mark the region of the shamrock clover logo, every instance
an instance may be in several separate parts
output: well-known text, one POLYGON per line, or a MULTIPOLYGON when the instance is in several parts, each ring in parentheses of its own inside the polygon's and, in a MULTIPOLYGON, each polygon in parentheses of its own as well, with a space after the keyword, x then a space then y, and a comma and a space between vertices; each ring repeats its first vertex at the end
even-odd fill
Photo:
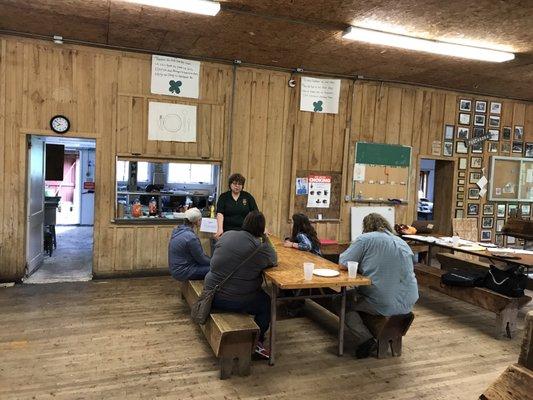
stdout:
POLYGON ((171 80, 169 82, 170 87, 169 88, 169 92, 179 94, 180 92, 180 88, 178 87, 182 86, 182 82, 181 81, 177 81, 171 80))
POLYGON ((319 101, 313 102, 314 112, 318 112, 323 111, 322 105, 323 103, 320 99, 319 101))

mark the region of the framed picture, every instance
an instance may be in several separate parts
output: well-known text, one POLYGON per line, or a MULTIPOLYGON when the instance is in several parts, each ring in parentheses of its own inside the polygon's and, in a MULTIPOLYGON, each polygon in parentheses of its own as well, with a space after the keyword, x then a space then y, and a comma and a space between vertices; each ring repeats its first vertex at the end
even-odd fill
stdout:
POLYGON ((479 213, 479 204, 473 203, 468 203, 467 206, 467 215, 478 215, 479 213))
POLYGON ((491 153, 498 153, 498 143, 489 143, 488 146, 488 151, 491 153))
POLYGON ((464 185, 465 183, 465 179, 458 179, 458 185, 464 185))
POLYGON ((470 162, 470 167, 473 168, 482 168, 482 161, 483 161, 482 157, 471 157, 470 162))
POLYGON ((464 192, 464 186, 458 186, 457 188, 457 192, 464 192))
POLYGON ((508 245, 513 244, 517 243, 516 242, 516 238, 512 236, 507 236, 507 243, 508 245))
POLYGON ((504 245, 504 236, 500 234, 496 234, 495 237, 495 244, 500 247, 503 247, 504 245))
POLYGON ((492 204, 484 204, 483 207, 483 215, 493 215, 494 213, 494 205, 492 204))
POLYGON ((456 209, 455 212, 455 218, 464 218, 464 210, 462 209, 456 209))
POLYGON ((476 101, 475 104, 475 112, 478 113, 486 113, 487 107, 487 102, 485 101, 476 101))
POLYGON ((502 139, 505 140, 509 140, 511 139, 511 135, 512 129, 511 127, 503 127, 502 132, 502 139))
POLYGON ((458 127, 457 132, 457 139, 467 140, 469 137, 469 128, 467 127, 458 127))
POLYGON ((497 129, 489 129, 488 132, 490 135, 489 141, 498 141, 499 139, 499 130, 497 129))
POLYGON ((474 125, 477 126, 485 126, 486 115, 482 115, 476 114, 474 117, 474 125))
POLYGON ((474 127, 473 129, 473 133, 472 137, 480 137, 484 136, 485 132, 485 129, 482 127, 474 127))
POLYGON ((523 151, 523 142, 513 141, 512 144, 512 152, 515 153, 522 153, 523 151))
POLYGON ((506 213, 506 204, 500 204, 502 203, 498 204, 497 205, 497 217, 505 217, 506 213))
POLYGON ((507 208, 509 217, 510 216, 514 216, 516 214, 518 207, 518 205, 516 204, 509 204, 507 208))
POLYGON ((474 184, 477 183, 482 176, 482 173, 480 172, 470 172, 469 177, 469 182, 470 184, 474 184))
POLYGON ((462 208, 464 205, 463 201, 456 201, 456 207, 458 208, 462 208))
POLYGON ((446 156, 452 156, 453 154, 453 141, 446 141, 444 142, 443 155, 446 156))
POLYGON ((482 142, 477 142, 479 143, 475 143, 471 144, 470 148, 472 153, 479 153, 477 154, 483 153, 483 151, 484 143, 482 142))
POLYGON ((460 113, 459 116, 459 124, 464 125, 470 125, 470 123, 471 115, 469 114, 464 113, 460 113))
POLYGON ((496 232, 501 232, 505 223, 505 219, 497 219, 496 224, 496 232))
POLYGON ((499 127, 500 125, 500 116, 496 116, 490 115, 489 117, 489 121, 488 126, 491 127, 499 127))
POLYGON ((464 200, 464 193, 457 193, 456 198, 458 200, 464 200))
POLYGON ((482 220, 482 228, 487 229, 492 229, 493 227, 494 222, 494 218, 492 217, 483 217, 482 220))
POLYGON ((502 104, 499 102, 491 102, 490 105, 490 113, 493 114, 501 114, 501 112, 502 104))
POLYGON ((523 133, 524 129, 523 126, 515 126, 514 129, 514 140, 523 140, 523 133))
POLYGON ((479 188, 469 188, 468 191, 468 199, 476 200, 479 199, 479 188))
MULTIPOLYGON (((466 174, 465 171, 459 171, 458 173, 458 177, 461 178, 465 178, 466 174)), ((463 169, 466 169, 466 164, 465 162, 465 168, 463 169)))
POLYGON ((521 208, 522 217, 526 217, 530 216, 531 209, 531 205, 529 204, 523 204, 522 203, 521 208))
POLYGON ((500 152, 504 154, 509 154, 511 150, 511 143, 509 142, 502 142, 501 145, 500 152))
POLYGON ((491 241, 492 237, 492 231, 490 230, 481 230, 481 241, 491 241))
POLYGON ((454 132, 455 126, 453 125, 445 125, 444 132, 444 139, 447 140, 453 140, 454 136, 454 132))
POLYGON ((468 153, 468 149, 465 142, 463 141, 457 141, 456 144, 456 153, 461 154, 466 154, 468 153))
POLYGON ((460 99, 459 104, 459 110, 461 111, 465 111, 470 112, 471 110, 471 104, 472 104, 471 100, 464 99, 460 99))
MULTIPOLYGON (((459 158, 458 169, 461 170, 466 170, 467 166, 467 158, 459 158)), ((464 141, 463 144, 464 146, 464 141)), ((457 148, 456 149, 457 151, 457 148)))
POLYGON ((525 143, 524 152, 524 157, 533 158, 533 143, 531 142, 527 142, 525 143))

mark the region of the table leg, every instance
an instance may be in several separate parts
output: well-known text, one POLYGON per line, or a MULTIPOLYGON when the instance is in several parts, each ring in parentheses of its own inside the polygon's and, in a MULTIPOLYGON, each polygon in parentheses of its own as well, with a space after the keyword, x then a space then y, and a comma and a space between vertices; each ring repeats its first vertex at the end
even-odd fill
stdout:
POLYGON ((273 283, 271 283, 271 310, 270 333, 270 352, 269 365, 274 365, 275 361, 275 345, 276 323, 277 315, 276 317, 277 307, 277 294, 278 290, 277 286, 273 283))
POLYGON ((344 343, 344 330, 345 322, 346 300, 346 287, 342 286, 344 287, 341 287, 341 306, 339 318, 339 326, 338 349, 338 355, 341 356, 343 355, 344 343))

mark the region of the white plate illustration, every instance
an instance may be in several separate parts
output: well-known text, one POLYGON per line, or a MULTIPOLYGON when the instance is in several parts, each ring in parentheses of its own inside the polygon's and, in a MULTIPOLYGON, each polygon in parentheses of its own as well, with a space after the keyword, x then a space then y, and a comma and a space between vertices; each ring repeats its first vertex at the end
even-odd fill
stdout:
POLYGON ((329 269, 323 268, 313 269, 313 274, 318 276, 327 277, 334 277, 340 275, 340 272, 336 270, 329 269))
POLYGON ((168 114, 164 116, 160 115, 160 128, 165 130, 168 132, 175 132, 173 133, 180 131, 182 127, 182 117, 176 114, 168 114))

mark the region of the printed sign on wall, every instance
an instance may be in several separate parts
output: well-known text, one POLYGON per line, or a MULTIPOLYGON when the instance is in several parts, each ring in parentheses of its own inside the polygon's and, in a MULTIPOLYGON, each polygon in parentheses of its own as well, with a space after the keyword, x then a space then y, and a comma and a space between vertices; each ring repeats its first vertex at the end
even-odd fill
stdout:
POLYGON ((300 110, 305 111, 337 114, 338 112, 340 89, 341 80, 337 79, 322 79, 306 77, 302 77, 301 82, 301 89, 300 110))
POLYGON ((171 141, 184 142, 196 142, 196 123, 197 107, 189 105, 155 102, 149 102, 149 113, 148 136, 149 140, 171 141))
POLYGON ((331 184, 331 176, 324 176, 310 175, 308 181, 309 188, 308 189, 308 197, 307 208, 330 208, 331 184))
POLYGON ((155 94, 160 94, 183 97, 194 98, 199 98, 199 84, 200 62, 178 58, 155 55, 152 55, 152 62, 151 85, 151 92, 155 94))

